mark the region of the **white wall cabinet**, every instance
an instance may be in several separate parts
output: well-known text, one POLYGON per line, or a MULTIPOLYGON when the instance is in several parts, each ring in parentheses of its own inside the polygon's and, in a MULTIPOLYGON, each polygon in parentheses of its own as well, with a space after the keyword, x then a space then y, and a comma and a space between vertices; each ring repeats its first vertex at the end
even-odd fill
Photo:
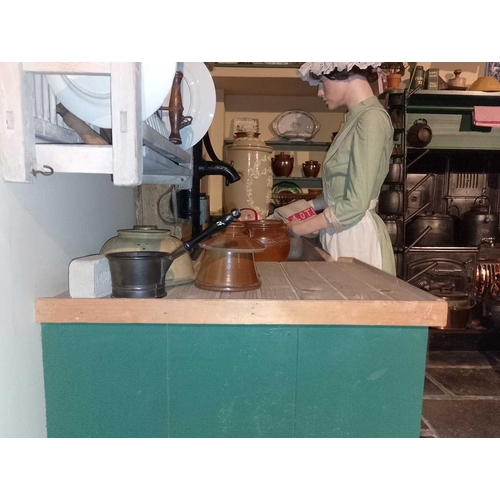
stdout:
POLYGON ((141 63, 83 63, 48 63, 1 63, 0 68, 0 166, 3 179, 9 182, 31 183, 35 181, 37 171, 47 172, 46 166, 51 167, 55 173, 79 173, 112 174, 115 186, 137 186, 144 183, 155 184, 173 184, 185 189, 191 188, 192 172, 192 154, 171 142, 148 122, 141 119, 141 96, 140 89, 141 63), (49 73, 99 75, 111 75, 112 125, 113 145, 96 146, 83 144, 76 133, 64 125, 55 112, 56 99, 42 76, 49 73))

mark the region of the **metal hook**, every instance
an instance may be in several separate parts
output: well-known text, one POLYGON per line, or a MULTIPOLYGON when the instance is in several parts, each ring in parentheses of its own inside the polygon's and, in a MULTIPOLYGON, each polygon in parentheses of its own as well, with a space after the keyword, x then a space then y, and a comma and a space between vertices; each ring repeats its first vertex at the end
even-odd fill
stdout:
POLYGON ((36 177, 38 173, 39 174, 46 176, 52 176, 50 175, 54 174, 54 169, 51 167, 47 165, 44 165, 41 167, 48 170, 48 172, 42 170, 38 170, 32 169, 32 174, 36 177))

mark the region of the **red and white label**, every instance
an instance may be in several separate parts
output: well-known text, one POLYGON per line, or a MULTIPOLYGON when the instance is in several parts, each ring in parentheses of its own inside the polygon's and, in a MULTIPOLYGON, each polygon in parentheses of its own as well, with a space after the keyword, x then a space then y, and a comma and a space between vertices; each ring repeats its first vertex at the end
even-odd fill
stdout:
POLYGON ((287 219, 287 220, 292 221, 292 220, 303 221, 307 219, 316 215, 316 213, 312 207, 309 207, 309 208, 291 215, 287 219))

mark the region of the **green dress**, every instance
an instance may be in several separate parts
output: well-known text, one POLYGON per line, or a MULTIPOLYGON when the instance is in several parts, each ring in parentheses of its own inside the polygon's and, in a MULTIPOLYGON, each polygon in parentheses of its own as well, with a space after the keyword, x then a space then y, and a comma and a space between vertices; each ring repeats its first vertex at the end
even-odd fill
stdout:
POLYGON ((324 214, 331 225, 320 232, 320 240, 324 249, 333 257, 353 257, 395 275, 395 260, 391 242, 386 226, 375 210, 382 184, 388 172, 390 159, 393 147, 393 128, 388 114, 374 95, 354 106, 346 115, 344 124, 327 152, 323 166, 323 192, 325 200, 324 214))

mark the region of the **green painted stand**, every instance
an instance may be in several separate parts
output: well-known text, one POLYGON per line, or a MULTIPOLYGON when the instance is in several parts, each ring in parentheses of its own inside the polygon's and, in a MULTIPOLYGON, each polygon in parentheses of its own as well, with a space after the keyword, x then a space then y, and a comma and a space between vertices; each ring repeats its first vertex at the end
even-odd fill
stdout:
POLYGON ((330 326, 104 324, 71 324, 43 323, 42 333, 48 437, 419 437, 428 329, 424 327, 330 326))

